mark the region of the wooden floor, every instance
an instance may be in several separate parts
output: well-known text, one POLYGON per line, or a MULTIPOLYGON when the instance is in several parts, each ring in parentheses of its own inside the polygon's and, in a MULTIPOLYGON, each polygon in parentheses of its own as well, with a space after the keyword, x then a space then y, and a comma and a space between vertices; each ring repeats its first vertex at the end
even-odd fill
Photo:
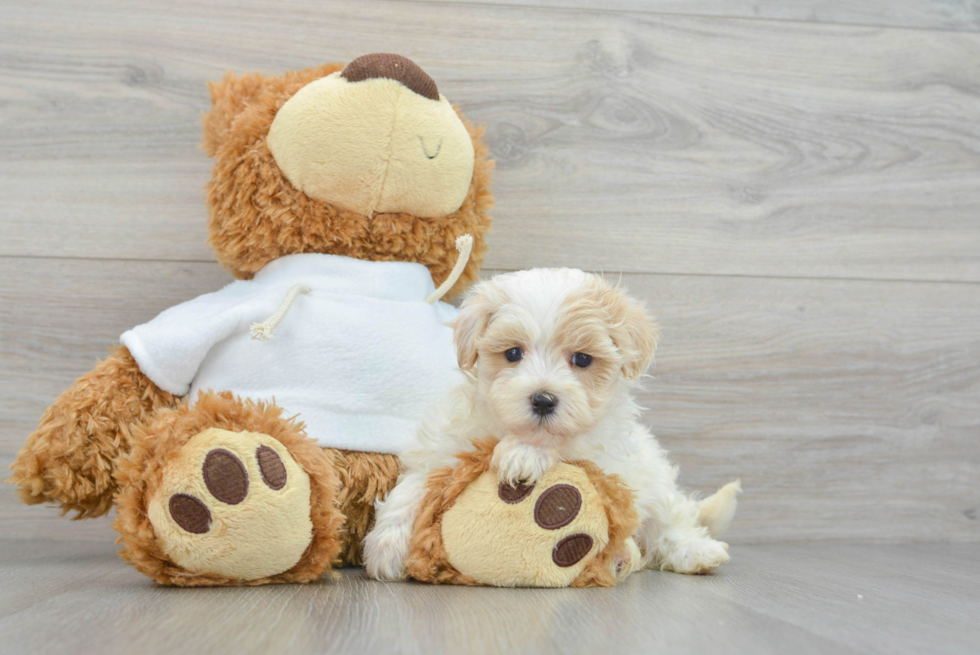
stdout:
POLYGON ((643 400, 646 421, 681 465, 683 484, 704 492, 738 475, 746 488, 730 540, 734 559, 716 578, 645 574, 616 590, 565 592, 448 589, 371 583, 353 573, 334 584, 270 589, 177 591, 153 587, 115 558, 107 519, 69 524, 51 508, 21 506, 8 486, 0 490, 0 652, 235 650, 346 651, 515 651, 976 652, 980 505, 980 6, 973 0, 349 0, 99 0, 3 0, 0 23, 0 465, 7 467, 46 406, 129 328, 230 280, 207 252, 203 190, 211 165, 199 148, 200 113, 208 108, 207 83, 229 70, 275 73, 384 50, 413 57, 475 122, 484 123, 497 166, 495 220, 486 271, 570 265, 620 278, 658 316, 664 336, 643 400))
POLYGON ((733 548, 733 562, 715 576, 689 576, 649 571, 634 575, 620 588, 579 590, 510 590, 379 583, 368 579, 360 569, 345 571, 339 580, 316 584, 257 588, 181 590, 154 586, 134 570, 120 565, 109 543, 12 541, 0 543, 0 642, 3 653, 144 653, 356 653, 559 653, 564 655, 606 653, 751 653, 757 655, 772 653, 976 653, 980 640, 980 547, 974 544, 855 545, 817 544, 749 545, 733 548))

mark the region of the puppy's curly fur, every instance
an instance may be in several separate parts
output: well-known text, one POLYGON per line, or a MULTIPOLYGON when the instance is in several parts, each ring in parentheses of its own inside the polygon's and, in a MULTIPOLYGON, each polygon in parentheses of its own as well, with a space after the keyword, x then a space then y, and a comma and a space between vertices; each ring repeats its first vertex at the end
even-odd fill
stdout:
POLYGON ((491 463, 503 483, 534 483, 557 462, 592 461, 607 473, 618 475, 635 494, 640 526, 632 536, 642 555, 641 567, 656 567, 683 573, 708 573, 729 559, 727 545, 712 538, 726 529, 734 514, 739 483, 733 482, 699 504, 676 487, 677 470, 651 433, 639 422, 640 410, 632 397, 641 377, 652 361, 658 330, 641 305, 597 276, 573 269, 536 269, 497 276, 477 284, 465 299, 454 329, 459 364, 468 377, 423 420, 417 448, 403 456, 404 473, 388 498, 378 506, 376 529, 364 541, 368 573, 383 580, 405 577, 413 527, 425 497, 425 476, 434 468, 457 466, 457 454, 476 436, 489 434, 498 440, 491 463), (553 400, 545 410, 537 399, 542 393, 553 400))

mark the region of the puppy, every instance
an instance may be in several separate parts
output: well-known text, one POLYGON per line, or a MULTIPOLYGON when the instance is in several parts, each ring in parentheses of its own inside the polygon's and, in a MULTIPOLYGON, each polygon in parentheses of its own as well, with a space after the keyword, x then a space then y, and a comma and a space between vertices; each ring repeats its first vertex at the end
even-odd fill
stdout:
POLYGON ((638 421, 641 411, 631 395, 653 358, 658 331, 641 306, 597 276, 573 269, 535 269, 501 275, 476 285, 464 301, 454 327, 455 347, 465 380, 430 411, 420 427, 418 448, 402 457, 403 471, 394 489, 377 507, 375 527, 363 542, 366 567, 370 576, 389 581, 403 578, 414 524, 430 471, 456 464, 455 454, 472 448, 471 440, 492 435, 500 439, 491 461, 502 481, 534 483, 556 462, 584 459, 620 476, 635 493, 641 527, 633 536, 631 569, 651 567, 691 574, 709 572, 728 560, 727 544, 713 539, 731 524, 740 483, 733 482, 699 504, 676 487, 677 470, 651 433, 638 421))

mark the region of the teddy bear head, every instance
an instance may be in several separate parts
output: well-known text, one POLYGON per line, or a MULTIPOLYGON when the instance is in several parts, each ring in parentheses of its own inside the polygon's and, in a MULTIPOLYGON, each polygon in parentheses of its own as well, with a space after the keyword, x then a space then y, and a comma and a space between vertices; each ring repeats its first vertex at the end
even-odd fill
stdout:
POLYGON ((238 278, 249 279, 265 264, 281 256, 298 253, 325 253, 370 260, 417 262, 428 267, 437 286, 447 278, 455 262, 457 238, 467 233, 474 238, 472 256, 450 295, 454 295, 476 279, 483 257, 493 201, 489 188, 493 164, 479 128, 474 127, 439 91, 434 80, 412 61, 399 55, 375 54, 356 59, 347 65, 331 64, 276 76, 227 74, 221 82, 210 84, 213 107, 204 117, 203 148, 215 161, 207 192, 209 211, 209 241, 219 262, 238 278))

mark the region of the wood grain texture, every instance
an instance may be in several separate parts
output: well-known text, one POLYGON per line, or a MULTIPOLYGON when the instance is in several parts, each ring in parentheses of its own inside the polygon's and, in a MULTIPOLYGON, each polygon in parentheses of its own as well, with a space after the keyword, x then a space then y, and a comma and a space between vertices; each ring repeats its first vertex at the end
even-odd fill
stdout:
POLYGON ((732 547, 733 559, 714 576, 687 576, 650 571, 637 574, 614 589, 517 590, 378 583, 367 579, 361 570, 348 570, 336 582, 256 588, 170 589, 155 586, 116 558, 111 544, 0 541, 0 640, 6 653, 170 653, 179 652, 246 653, 477 653, 739 653, 974 653, 980 636, 977 623, 980 550, 977 545, 782 545, 732 547))
POLYGON ((503 4, 484 0, 452 0, 457 4, 502 4, 576 10, 606 10, 770 20, 899 27, 961 31, 980 31, 980 5, 973 0, 507 0, 503 4))
MULTIPOLYGON (((648 409, 644 419, 681 465, 684 485, 705 492, 740 476, 746 489, 731 540, 736 543, 815 539, 920 540, 980 541, 980 439, 980 367, 980 285, 960 284, 765 279, 637 274, 623 276, 623 284, 658 316, 664 333, 653 374, 640 401, 648 409)), ((76 377, 88 371, 125 329, 148 320, 169 306, 217 288, 230 279, 216 264, 0 258, 0 296, 7 311, 0 314, 0 456, 13 457, 45 408, 76 377)), ((36 536, 60 531, 64 524, 55 511, 21 508, 30 514, 18 515, 11 489, 8 501, 0 501, 2 516, 24 516, 23 535, 36 536)))
POLYGON ((539 265, 570 265, 611 271, 811 277, 980 281, 980 34, 507 6, 382 2, 173 2, 38 3, 21 0, 6 3, 0 35, 0 193, 0 255, 208 261, 201 188, 208 177, 208 162, 197 148, 200 112, 208 107, 205 83, 229 68, 273 73, 379 50, 404 52, 417 60, 474 120, 488 124, 488 138, 498 162, 496 232, 491 239, 487 265, 511 269, 539 265))

